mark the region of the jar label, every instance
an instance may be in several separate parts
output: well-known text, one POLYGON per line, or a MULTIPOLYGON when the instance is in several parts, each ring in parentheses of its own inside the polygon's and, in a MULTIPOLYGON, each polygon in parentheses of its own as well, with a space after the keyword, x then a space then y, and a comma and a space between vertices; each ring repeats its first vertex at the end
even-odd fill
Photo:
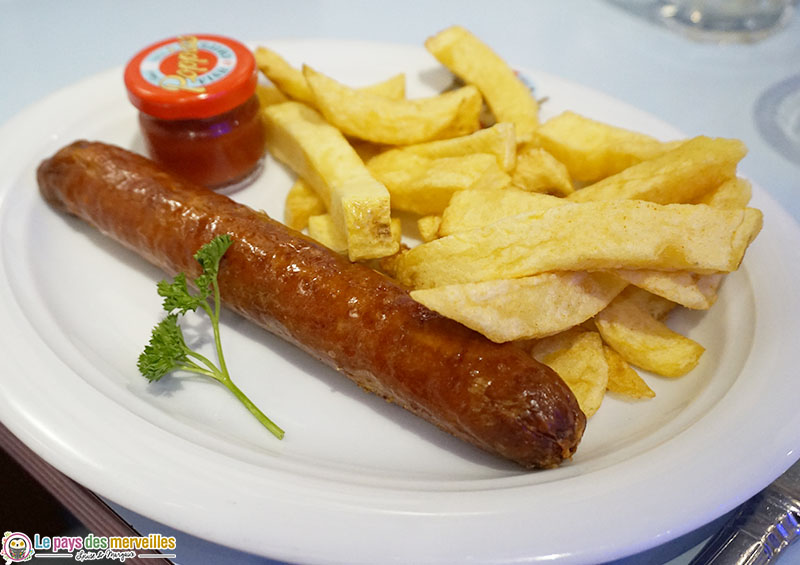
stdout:
POLYGON ((173 42, 161 46, 146 55, 140 63, 140 75, 150 84, 168 91, 186 91, 196 93, 204 93, 207 86, 222 80, 237 66, 237 56, 233 49, 223 43, 209 39, 199 39, 195 36, 180 36, 173 42))

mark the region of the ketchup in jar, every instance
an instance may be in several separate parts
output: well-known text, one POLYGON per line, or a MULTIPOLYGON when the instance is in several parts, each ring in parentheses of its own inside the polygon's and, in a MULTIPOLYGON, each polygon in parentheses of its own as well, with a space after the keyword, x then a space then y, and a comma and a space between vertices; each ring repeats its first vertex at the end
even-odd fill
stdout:
POLYGON ((234 190, 252 182, 262 170, 265 150, 265 133, 256 92, 258 76, 254 58, 250 50, 240 42, 222 36, 200 34, 177 36, 154 44, 139 52, 127 65, 124 76, 129 98, 139 112, 139 121, 149 157, 169 170, 197 183, 213 189, 234 190))

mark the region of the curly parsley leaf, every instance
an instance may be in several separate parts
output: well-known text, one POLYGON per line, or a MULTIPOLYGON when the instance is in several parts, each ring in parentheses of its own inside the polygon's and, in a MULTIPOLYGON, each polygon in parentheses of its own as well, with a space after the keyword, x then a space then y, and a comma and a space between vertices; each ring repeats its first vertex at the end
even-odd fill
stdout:
POLYGON ((168 314, 152 331, 150 340, 137 360, 139 370, 151 383, 176 370, 183 370, 213 378, 228 388, 268 430, 281 440, 285 432, 270 420, 233 382, 228 371, 222 350, 219 325, 220 307, 220 294, 217 280, 221 258, 232 244, 232 238, 227 234, 216 237, 200 248, 194 256, 202 268, 202 274, 193 280, 199 291, 193 294, 189 289, 185 273, 179 273, 171 282, 164 280, 158 283, 158 293, 163 299, 163 308, 168 314), (218 365, 186 345, 178 319, 190 311, 196 311, 198 307, 207 313, 211 322, 218 361, 218 365))
POLYGON ((195 311, 208 297, 209 293, 203 293, 200 295, 194 295, 190 293, 184 272, 179 274, 171 282, 164 280, 160 281, 157 286, 158 294, 164 298, 163 303, 163 309, 168 312, 179 311, 181 315, 189 311, 195 311))
POLYGON ((177 322, 178 314, 169 314, 153 329, 149 343, 144 349, 143 353, 139 356, 138 367, 141 373, 151 382, 156 381, 172 371, 183 366, 187 362, 186 350, 187 350, 181 329, 177 322))

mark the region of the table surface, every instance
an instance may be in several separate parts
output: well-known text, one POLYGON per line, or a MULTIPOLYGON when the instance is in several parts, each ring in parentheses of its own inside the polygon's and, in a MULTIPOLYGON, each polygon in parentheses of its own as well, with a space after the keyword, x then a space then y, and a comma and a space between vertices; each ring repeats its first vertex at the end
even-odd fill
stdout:
MULTIPOLYGON (((793 160, 762 137, 754 121, 754 106, 759 97, 779 82, 800 75, 800 17, 794 16, 783 30, 755 44, 719 44, 695 42, 669 30, 647 16, 648 0, 613 2, 583 0, 458 1, 405 2, 298 0, 292 2, 227 0, 224 4, 202 1, 102 0, 0 0, 0 125, 25 108, 55 90, 125 62, 130 55, 149 42, 184 31, 209 31, 248 40, 290 38, 358 39, 421 45, 433 32, 456 23, 469 28, 513 64, 548 72, 593 88, 662 118, 689 135, 704 134, 742 139, 750 149, 740 168, 779 202, 796 219, 800 220, 800 157, 793 160)), ((178 563, 275 563, 269 560, 240 553, 181 533, 115 505, 116 510, 140 531, 178 535, 178 563)), ((672 542, 618 563, 687 563, 705 539, 721 525, 719 520, 672 542)), ((793 547, 781 562, 800 562, 800 552, 793 547)), ((796 133, 800 138, 800 124, 795 124, 796 133)))

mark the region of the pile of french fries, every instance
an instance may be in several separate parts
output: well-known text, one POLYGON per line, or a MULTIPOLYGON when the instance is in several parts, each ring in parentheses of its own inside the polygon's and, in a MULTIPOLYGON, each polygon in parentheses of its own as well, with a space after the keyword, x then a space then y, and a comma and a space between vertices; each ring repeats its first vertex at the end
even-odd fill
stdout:
POLYGON ((751 185, 736 172, 747 150, 739 140, 703 137, 665 141, 566 112, 541 123, 537 98, 504 60, 468 31, 456 25, 426 40, 425 46, 457 79, 454 87, 429 98, 407 99, 403 74, 365 88, 351 88, 307 66, 295 69, 277 53, 260 46, 255 53, 259 68, 270 83, 259 87, 270 152, 298 176, 287 196, 284 221, 354 261, 368 261, 410 288, 412 298, 498 342, 514 342, 560 374, 572 389, 587 417, 596 413, 607 391, 642 400, 655 394, 635 368, 667 378, 683 375, 695 368, 705 348, 670 329, 663 321, 675 307, 710 309, 725 274, 738 269, 746 249, 761 229, 762 213, 748 206, 751 185), (414 217, 418 233, 402 233, 400 217, 414 217))

